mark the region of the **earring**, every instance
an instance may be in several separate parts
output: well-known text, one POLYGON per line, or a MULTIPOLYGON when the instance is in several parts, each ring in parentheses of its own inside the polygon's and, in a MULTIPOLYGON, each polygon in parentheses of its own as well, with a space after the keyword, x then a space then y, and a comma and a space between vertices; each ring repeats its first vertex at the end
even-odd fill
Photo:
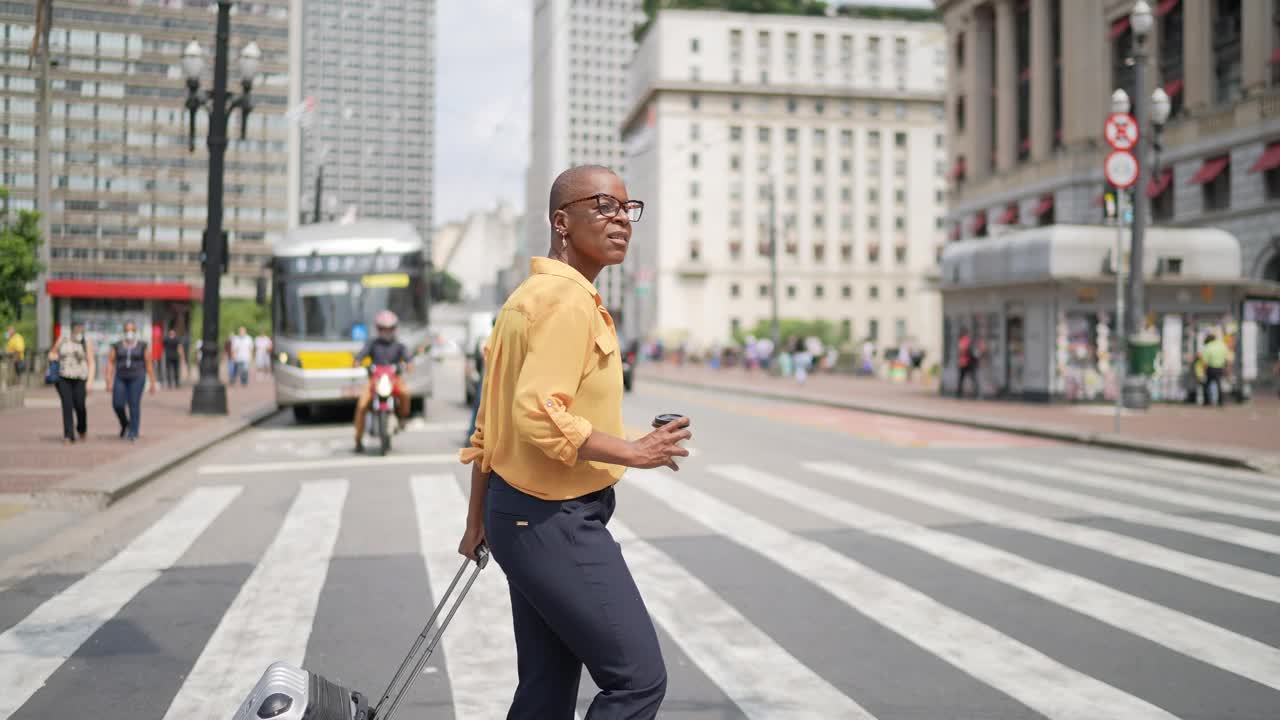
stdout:
POLYGON ((562 249, 567 249, 568 246, 567 233, 561 232, 562 245, 562 249))

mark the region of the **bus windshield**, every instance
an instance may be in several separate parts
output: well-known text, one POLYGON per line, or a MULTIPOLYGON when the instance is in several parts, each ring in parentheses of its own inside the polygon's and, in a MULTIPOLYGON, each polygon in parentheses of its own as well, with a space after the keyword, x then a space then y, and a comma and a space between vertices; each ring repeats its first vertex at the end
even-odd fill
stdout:
POLYGON ((352 340, 361 341, 373 335, 372 321, 376 312, 387 308, 397 314, 403 327, 424 327, 427 319, 427 286, 421 275, 393 273, 384 275, 346 276, 318 275, 286 275, 277 279, 275 332, 286 337, 329 341, 352 340))

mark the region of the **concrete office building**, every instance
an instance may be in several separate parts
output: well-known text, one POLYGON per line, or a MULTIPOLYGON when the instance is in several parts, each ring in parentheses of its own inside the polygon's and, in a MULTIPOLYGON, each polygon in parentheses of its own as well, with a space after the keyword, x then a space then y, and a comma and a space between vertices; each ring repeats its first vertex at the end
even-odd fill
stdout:
POLYGON ((290 98, 295 107, 308 108, 300 127, 295 127, 291 179, 293 183, 291 222, 313 222, 318 178, 323 167, 320 207, 322 220, 354 208, 357 217, 396 219, 412 223, 429 243, 433 227, 436 25, 436 0, 292 0, 295 75, 290 98))
MULTIPOLYGON (((1103 227, 1105 181, 1101 170, 1107 147, 1101 133, 1114 89, 1120 88, 1149 104, 1152 91, 1161 86, 1171 98, 1172 115, 1158 136, 1162 152, 1147 160, 1152 180, 1136 193, 1152 226, 1174 228, 1212 227, 1227 231, 1239 244, 1242 283, 1256 283, 1265 301, 1268 282, 1280 281, 1280 4, 1275 0, 1151 0, 1154 23, 1147 42, 1147 88, 1133 88, 1131 0, 938 0, 946 29, 951 80, 946 101, 950 157, 951 200, 947 223, 949 240, 979 241, 1014 228, 1052 224, 1095 225, 1111 239, 1117 231, 1103 227)), ((1234 336, 1242 314, 1261 317, 1256 344, 1241 349, 1252 356, 1242 369, 1253 367, 1264 382, 1280 356, 1280 326, 1265 319, 1280 316, 1280 308, 1254 305, 1223 313, 1179 317, 1177 326, 1187 328, 1185 344, 1164 339, 1166 348, 1182 346, 1191 358, 1198 338, 1212 329, 1234 336)), ((1084 365, 1095 365, 1099 353, 1096 326, 1108 324, 1106 298, 1098 297, 1096 307, 1079 309, 1090 317, 1064 319, 1079 330, 1069 341, 1084 365)), ((951 342, 962 325, 971 325, 986 337, 997 362, 1019 338, 1005 338, 1006 321, 956 316, 951 324, 951 342)), ((1178 273, 1185 262, 1148 245, 1149 275, 1178 273)), ((997 369, 989 388, 998 393, 1009 384, 997 369)), ((1186 364, 1167 357, 1167 372, 1185 372, 1186 364)), ((1153 326, 1163 333, 1164 319, 1156 316, 1153 326)))
POLYGON ((631 67, 632 98, 624 125, 628 185, 632 195, 650 202, 644 218, 636 227, 632 250, 637 268, 652 272, 652 291, 633 299, 641 333, 700 347, 724 341, 770 317, 770 193, 775 196, 780 317, 830 320, 852 341, 872 338, 882 350, 908 338, 928 350, 928 363, 938 358, 938 295, 926 286, 942 242, 946 151, 943 131, 944 35, 938 23, 663 9, 644 36, 631 67))
MULTIPOLYGON (((199 259, 206 216, 208 114, 199 112, 195 151, 189 152, 185 84, 180 61, 185 45, 195 38, 207 52, 201 89, 211 89, 215 18, 204 2, 159 0, 106 3, 93 0, 57 0, 51 32, 51 179, 49 292, 55 299, 54 325, 65 325, 73 315, 86 321, 93 336, 114 337, 128 318, 144 327, 175 324, 184 331, 192 300, 198 300, 203 282, 199 259)), ((251 297, 272 235, 286 229, 286 131, 283 116, 287 91, 288 0, 242 2, 233 18, 228 75, 237 80, 236 59, 242 46, 256 40, 263 53, 246 140, 240 140, 238 114, 226 156, 224 227, 230 238, 229 274, 221 286, 227 296, 251 297)), ((34 208, 38 181, 36 151, 38 70, 27 54, 33 40, 36 2, 28 0, 0 4, 0 29, 3 33, 3 86, 0 91, 3 184, 11 190, 10 209, 34 208)))
MULTIPOLYGON (((606 165, 622 175, 626 170, 619 128, 626 106, 627 65, 635 48, 632 30, 643 18, 640 0, 533 0, 530 159, 526 183, 525 242, 514 269, 517 278, 527 274, 528 256, 544 254, 550 245, 550 229, 547 213, 548 194, 556 176, 569 167, 587 164, 606 165)), ((632 264, 630 260, 622 266, 606 268, 595 282, 606 306, 619 313, 632 264)), ((619 314, 618 321, 625 327, 626 319, 619 314)))

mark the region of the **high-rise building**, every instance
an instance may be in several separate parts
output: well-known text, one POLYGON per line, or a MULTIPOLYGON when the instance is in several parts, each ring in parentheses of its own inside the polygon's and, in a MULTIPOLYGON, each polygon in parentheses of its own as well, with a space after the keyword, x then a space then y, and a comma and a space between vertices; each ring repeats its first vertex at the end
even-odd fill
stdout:
MULTIPOLYGON (((1021 229, 1061 225, 1092 226, 1100 252, 1105 252, 1117 230, 1103 226, 1110 190, 1103 175, 1103 158, 1110 150, 1102 134, 1115 90, 1125 90, 1133 103, 1143 102, 1149 119, 1153 92, 1161 87, 1170 99, 1171 115, 1158 131, 1150 125, 1141 130, 1160 147, 1139 159, 1149 180, 1132 193, 1146 217, 1145 272, 1148 282, 1148 321, 1169 350, 1179 347, 1191 358, 1210 329, 1240 342, 1241 374, 1280 383, 1274 369, 1280 356, 1280 302, 1240 303, 1208 290, 1169 289, 1176 283, 1194 284, 1200 269, 1181 248, 1160 248, 1156 242, 1166 229, 1213 228, 1227 231, 1238 245, 1238 280, 1255 283, 1263 299, 1280 283, 1280 3, 1275 0, 1149 0, 1151 27, 1145 41, 1145 87, 1135 88, 1135 39, 1130 17, 1133 0, 937 0, 946 29, 951 80, 947 85, 950 197, 947 222, 948 240, 985 242, 1021 229), (1234 330, 1241 321, 1257 323, 1257 336, 1234 330)), ((1060 362, 1052 371, 1062 377, 1075 365, 1094 368, 1107 350, 1098 333, 1114 305, 1114 297, 1101 293, 1061 310, 1072 363, 1060 362)), ((987 335, 995 358, 1019 340, 1004 338, 1009 313, 993 312, 990 322, 977 323, 969 314, 950 318, 954 330, 966 324, 987 335)), ((1172 375, 1191 366, 1176 357, 1165 357, 1165 373, 1172 375)), ((990 380, 994 392, 1013 384, 998 372, 990 380)), ((974 295, 991 293, 991 286, 974 286, 974 295)), ((951 282, 959 292, 968 284, 963 277, 951 282)), ((1050 357, 1067 356, 1068 350, 1051 348, 1050 357)), ((1102 397, 1102 387, 1077 397, 1102 397)))
MULTIPOLYGON (((180 62, 184 47, 195 38, 206 52, 201 90, 211 89, 215 16, 204 0, 135 0, 112 2, 93 0, 57 0, 51 30, 51 179, 49 293, 56 298, 54 323, 65 324, 73 315, 88 322, 90 332, 117 333, 126 315, 142 324, 185 326, 191 300, 199 300, 201 242, 207 214, 208 114, 202 109, 197 117, 194 153, 188 149, 187 92, 180 62)), ((253 107, 245 139, 240 139, 238 112, 234 117, 226 156, 224 229, 228 232, 230 263, 221 287, 227 296, 252 297, 272 235, 286 229, 286 103, 288 63, 288 0, 240 2, 233 17, 229 51, 230 90, 239 91, 236 59, 241 48, 255 40, 262 50, 261 71, 252 91, 253 107)), ((0 3, 4 66, 0 99, 3 184, 11 190, 10 209, 35 208, 38 67, 27 56, 35 32, 35 0, 0 3)))
POLYGON ((632 102, 624 126, 628 186, 632 196, 649 202, 643 218, 635 227, 631 253, 642 284, 632 309, 639 333, 702 347, 729 339, 771 318, 771 230, 776 228, 779 317, 830 321, 847 341, 872 340, 885 349, 907 338, 936 358, 939 334, 937 296, 927 286, 943 235, 945 148, 943 111, 944 47, 942 25, 929 21, 662 10, 646 31, 631 67, 632 102))
POLYGON ((398 219, 412 223, 429 243, 433 217, 436 27, 436 0, 293 0, 296 70, 291 99, 306 110, 301 130, 294 129, 298 142, 292 176, 298 184, 289 200, 298 199, 292 222, 313 222, 318 188, 321 219, 355 210, 356 217, 398 219))
MULTIPOLYGON (((635 47, 633 28, 643 17, 639 0, 534 0, 533 24, 530 164, 526 184, 525 254, 543 254, 551 244, 547 204, 550 187, 557 174, 571 167, 588 164, 604 165, 621 174, 626 170, 618 126, 626 109, 627 66, 635 47)), ((618 313, 623 300, 627 262, 621 266, 606 268, 595 282, 607 307, 618 313)), ((527 273, 527 266, 515 270, 527 273)))

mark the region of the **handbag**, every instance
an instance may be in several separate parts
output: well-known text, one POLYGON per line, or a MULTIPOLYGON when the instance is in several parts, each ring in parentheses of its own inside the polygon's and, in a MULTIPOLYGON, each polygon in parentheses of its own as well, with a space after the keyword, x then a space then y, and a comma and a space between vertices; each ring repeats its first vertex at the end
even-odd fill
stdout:
POLYGON ((60 376, 60 360, 50 360, 48 366, 44 379, 44 383, 48 385, 56 383, 60 376))

